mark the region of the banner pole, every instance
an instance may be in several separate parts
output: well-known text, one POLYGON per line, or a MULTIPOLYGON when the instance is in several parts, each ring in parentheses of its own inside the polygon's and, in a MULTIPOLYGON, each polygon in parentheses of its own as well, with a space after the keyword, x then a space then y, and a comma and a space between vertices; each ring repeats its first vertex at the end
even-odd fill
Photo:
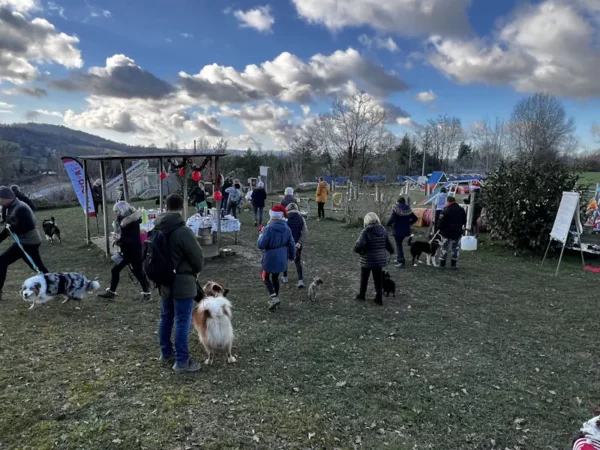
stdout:
POLYGON ((87 179, 88 171, 88 161, 84 159, 83 162, 84 179, 85 181, 84 185, 85 205, 84 211, 85 213, 86 242, 88 246, 91 242, 90 235, 89 213, 89 192, 87 179))

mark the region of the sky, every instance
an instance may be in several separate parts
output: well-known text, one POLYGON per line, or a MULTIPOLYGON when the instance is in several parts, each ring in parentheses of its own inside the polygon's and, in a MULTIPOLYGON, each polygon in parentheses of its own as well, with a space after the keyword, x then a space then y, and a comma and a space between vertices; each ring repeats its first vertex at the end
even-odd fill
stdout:
POLYGON ((542 0, 527 2, 512 0, 276 0, 268 2, 252 0, 0 0, 0 123, 37 122, 59 124, 130 144, 163 146, 169 141, 190 149, 194 138, 206 137, 211 144, 226 138, 230 148, 287 149, 317 114, 327 112, 334 98, 363 91, 388 112, 389 130, 398 136, 419 130, 428 119, 444 114, 460 117, 466 131, 482 119, 508 118, 517 101, 540 90, 557 96, 575 120, 582 149, 600 148, 600 0, 542 0))

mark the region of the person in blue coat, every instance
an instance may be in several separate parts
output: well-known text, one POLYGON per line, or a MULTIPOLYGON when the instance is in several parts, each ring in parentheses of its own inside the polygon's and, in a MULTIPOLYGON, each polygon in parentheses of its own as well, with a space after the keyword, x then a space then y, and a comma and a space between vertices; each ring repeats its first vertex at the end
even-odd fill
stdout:
POLYGON ((270 219, 268 224, 262 231, 258 239, 258 248, 264 250, 261 261, 262 271, 262 278, 269 295, 269 310, 273 312, 281 302, 279 298, 279 275, 287 269, 288 260, 295 260, 296 254, 296 248, 292 233, 285 220, 287 213, 286 208, 280 205, 276 205, 269 211, 270 219))
POLYGON ((419 220, 409 205, 407 205, 404 197, 400 196, 397 201, 397 203, 394 207, 390 218, 387 223, 388 228, 393 226, 395 240, 397 249, 397 262, 396 267, 403 268, 405 267, 405 259, 403 249, 403 241, 411 235, 411 226, 419 220))

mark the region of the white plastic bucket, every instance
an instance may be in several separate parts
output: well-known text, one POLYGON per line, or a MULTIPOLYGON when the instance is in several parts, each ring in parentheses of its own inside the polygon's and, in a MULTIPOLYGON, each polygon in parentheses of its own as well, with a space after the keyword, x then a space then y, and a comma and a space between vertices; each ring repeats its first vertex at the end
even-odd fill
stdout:
POLYGON ((461 244, 461 250, 466 251, 476 251, 477 249, 477 240, 478 239, 473 236, 463 236, 461 239, 460 246, 461 244))

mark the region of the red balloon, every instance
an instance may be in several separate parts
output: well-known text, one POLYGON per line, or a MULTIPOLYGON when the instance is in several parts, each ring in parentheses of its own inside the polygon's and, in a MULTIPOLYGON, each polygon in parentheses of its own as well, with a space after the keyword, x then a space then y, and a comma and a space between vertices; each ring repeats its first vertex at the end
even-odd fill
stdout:
POLYGON ((161 172, 160 175, 159 174, 161 180, 165 180, 167 178, 167 174, 165 172, 161 172))
POLYGON ((214 200, 219 201, 223 200, 222 199, 222 193, 220 191, 216 191, 213 196, 214 200))
POLYGON ((184 177, 185 175, 185 168, 181 168, 178 173, 179 173, 179 176, 184 177))
POLYGON ((201 174, 199 171, 194 171, 192 174, 192 179, 194 182, 198 182, 202 179, 201 174))

